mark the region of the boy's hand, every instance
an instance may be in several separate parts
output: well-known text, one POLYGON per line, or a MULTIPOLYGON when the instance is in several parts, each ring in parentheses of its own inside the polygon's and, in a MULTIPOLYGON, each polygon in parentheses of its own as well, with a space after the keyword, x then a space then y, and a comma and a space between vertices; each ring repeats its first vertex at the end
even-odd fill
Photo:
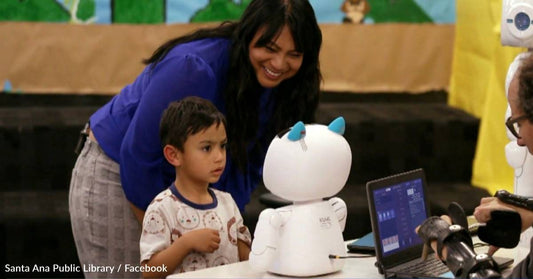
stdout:
POLYGON ((198 252, 208 253, 212 253, 219 248, 220 239, 218 231, 213 229, 205 228, 191 231, 183 235, 182 237, 186 237, 189 244, 192 249, 198 252))

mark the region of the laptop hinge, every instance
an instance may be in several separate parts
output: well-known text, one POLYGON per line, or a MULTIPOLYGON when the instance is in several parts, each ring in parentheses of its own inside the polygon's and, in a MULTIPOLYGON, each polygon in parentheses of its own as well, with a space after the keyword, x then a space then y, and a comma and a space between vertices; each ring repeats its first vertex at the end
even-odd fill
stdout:
POLYGON ((385 268, 384 268, 382 263, 378 261, 376 261, 374 265, 375 265, 375 266, 378 270, 379 273, 385 275, 385 277, 387 277, 386 270, 385 268))

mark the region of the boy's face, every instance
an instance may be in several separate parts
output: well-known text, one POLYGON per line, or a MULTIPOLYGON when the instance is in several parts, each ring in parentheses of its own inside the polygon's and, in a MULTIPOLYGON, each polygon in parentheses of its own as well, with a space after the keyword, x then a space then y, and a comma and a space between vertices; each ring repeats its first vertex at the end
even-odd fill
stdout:
POLYGON ((226 162, 226 150, 227 138, 224 124, 220 123, 219 125, 215 124, 211 125, 210 127, 195 134, 189 135, 183 146, 183 152, 179 152, 180 160, 180 170, 178 175, 180 180, 186 179, 190 183, 200 184, 207 183, 214 183, 218 181, 224 170, 226 162))

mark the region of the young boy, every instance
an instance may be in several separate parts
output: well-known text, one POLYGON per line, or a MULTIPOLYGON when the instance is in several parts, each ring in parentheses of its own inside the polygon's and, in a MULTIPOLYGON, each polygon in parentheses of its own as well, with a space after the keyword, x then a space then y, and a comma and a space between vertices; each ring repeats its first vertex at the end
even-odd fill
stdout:
POLYGON ((160 136, 166 160, 175 167, 176 175, 174 183, 167 189, 157 195, 147 209, 144 219, 142 233, 140 241, 141 263, 144 267, 143 277, 164 277, 170 274, 183 272, 247 260, 250 251, 251 237, 249 230, 243 223, 239 210, 230 194, 210 188, 208 184, 217 182, 224 170, 226 159, 226 148, 227 140, 225 128, 225 118, 210 101, 197 97, 189 97, 180 101, 171 103, 164 112, 160 124, 160 136))

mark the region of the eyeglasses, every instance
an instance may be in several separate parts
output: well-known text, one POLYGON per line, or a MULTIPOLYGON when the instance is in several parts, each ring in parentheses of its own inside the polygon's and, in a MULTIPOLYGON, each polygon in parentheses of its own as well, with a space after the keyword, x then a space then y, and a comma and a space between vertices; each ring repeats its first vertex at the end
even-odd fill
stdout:
POLYGON ((518 122, 522 120, 527 118, 527 116, 525 114, 514 119, 511 118, 513 117, 509 117, 506 121, 505 124, 509 130, 517 139, 521 138, 519 134, 520 128, 520 126, 518 122))

